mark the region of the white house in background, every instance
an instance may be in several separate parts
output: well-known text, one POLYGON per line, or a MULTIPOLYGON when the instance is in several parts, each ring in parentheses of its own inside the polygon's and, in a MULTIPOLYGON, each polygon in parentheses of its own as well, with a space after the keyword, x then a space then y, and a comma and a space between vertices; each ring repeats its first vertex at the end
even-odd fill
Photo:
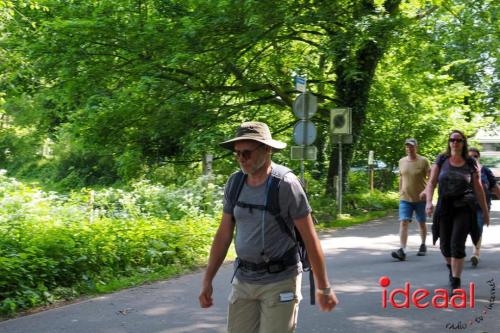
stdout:
POLYGON ((477 133, 474 138, 481 146, 481 151, 484 152, 488 151, 489 152, 500 152, 500 127, 496 126, 497 127, 493 127, 486 129, 480 129, 477 133))
POLYGON ((480 161, 482 165, 489 167, 492 171, 496 178, 498 183, 500 183, 500 127, 496 126, 485 130, 479 130, 475 137, 473 139, 479 143, 481 147, 480 148, 481 154, 480 161))

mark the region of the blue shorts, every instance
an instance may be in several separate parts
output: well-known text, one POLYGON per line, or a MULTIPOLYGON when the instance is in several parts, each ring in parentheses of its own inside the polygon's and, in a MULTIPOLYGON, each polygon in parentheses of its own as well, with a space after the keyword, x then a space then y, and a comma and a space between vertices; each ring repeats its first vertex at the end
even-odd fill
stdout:
POLYGON ((426 223, 426 214, 425 212, 426 202, 411 202, 400 200, 399 209, 399 221, 412 221, 413 212, 415 212, 416 221, 420 223, 426 223))

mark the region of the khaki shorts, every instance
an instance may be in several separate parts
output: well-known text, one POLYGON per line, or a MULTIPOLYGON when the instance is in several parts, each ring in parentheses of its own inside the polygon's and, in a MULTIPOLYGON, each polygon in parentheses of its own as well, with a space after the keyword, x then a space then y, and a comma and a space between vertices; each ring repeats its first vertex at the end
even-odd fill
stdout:
POLYGON ((297 321, 299 303, 302 298, 301 291, 301 274, 279 282, 261 285, 241 282, 235 278, 232 285, 232 290, 229 297, 228 326, 228 332, 233 333, 280 333, 295 332, 297 321))

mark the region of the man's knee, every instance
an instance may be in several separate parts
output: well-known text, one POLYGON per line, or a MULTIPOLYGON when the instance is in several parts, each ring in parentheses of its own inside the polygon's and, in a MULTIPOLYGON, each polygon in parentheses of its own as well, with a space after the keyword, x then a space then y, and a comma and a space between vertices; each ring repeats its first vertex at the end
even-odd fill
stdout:
POLYGON ((409 223, 410 225, 411 220, 401 220, 400 223, 400 228, 403 229, 408 229, 409 227, 409 223))

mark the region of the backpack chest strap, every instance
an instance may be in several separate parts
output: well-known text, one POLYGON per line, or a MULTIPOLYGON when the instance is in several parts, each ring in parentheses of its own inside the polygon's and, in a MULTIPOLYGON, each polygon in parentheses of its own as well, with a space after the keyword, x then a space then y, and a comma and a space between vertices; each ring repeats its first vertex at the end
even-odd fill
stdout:
POLYGON ((253 209, 255 209, 263 211, 267 210, 267 206, 266 205, 262 205, 247 203, 239 201, 237 201, 235 205, 242 208, 248 208, 251 214, 253 211, 253 209))
POLYGON ((266 270, 270 273, 278 273, 285 270, 287 267, 295 265, 300 261, 300 257, 299 257, 297 248, 298 247, 294 246, 287 251, 281 258, 276 259, 272 259, 267 262, 255 263, 238 258, 238 267, 241 268, 252 271, 261 271, 266 270))

